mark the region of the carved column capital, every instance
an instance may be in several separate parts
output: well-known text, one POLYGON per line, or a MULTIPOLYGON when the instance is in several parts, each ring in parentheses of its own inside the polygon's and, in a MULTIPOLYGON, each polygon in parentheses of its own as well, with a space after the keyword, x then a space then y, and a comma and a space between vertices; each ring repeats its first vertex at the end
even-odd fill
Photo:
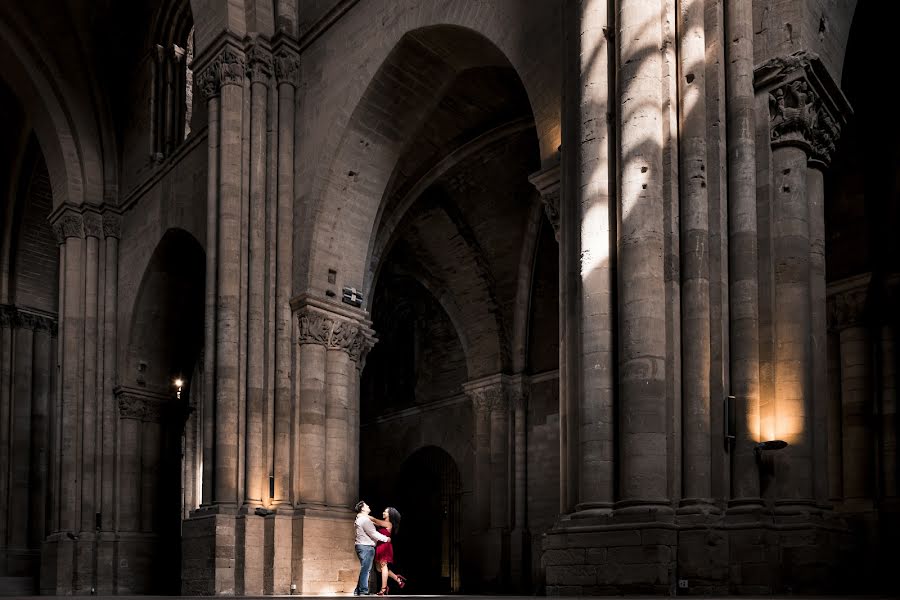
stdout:
POLYGON ((331 310, 322 303, 316 303, 320 305, 307 304, 295 309, 298 329, 298 344, 319 344, 330 350, 341 350, 347 353, 352 361, 360 364, 377 341, 367 321, 337 310, 331 310))
POLYGON ((222 87, 226 85, 242 85, 245 74, 245 58, 243 54, 231 46, 226 45, 209 61, 195 77, 195 82, 202 95, 208 99, 219 95, 222 87))
POLYGON ((556 239, 559 241, 560 221, 560 169, 558 164, 537 172, 529 176, 529 180, 535 187, 541 196, 545 212, 550 222, 553 227, 556 239))
POLYGON ((273 58, 270 50, 257 41, 250 46, 246 54, 246 73, 248 78, 252 82, 268 83, 273 71, 273 58))
POLYGON ((93 237, 98 239, 103 237, 103 232, 102 217, 100 213, 91 211, 87 211, 81 216, 83 217, 84 233, 85 237, 93 237))
POLYGON ((293 48, 286 45, 282 45, 275 51, 274 58, 274 66, 275 76, 278 83, 285 83, 297 87, 299 79, 300 63, 299 53, 293 48))
POLYGON ((144 390, 136 390, 129 388, 120 387, 115 389, 120 418, 127 419, 133 419, 141 421, 159 422, 162 412, 163 405, 172 399, 163 395, 153 394, 144 390))
POLYGON ((801 51, 793 54, 772 59, 754 69, 754 82, 758 92, 767 94, 769 107, 770 141, 773 147, 792 145, 805 149, 812 163, 822 166, 828 165, 834 152, 841 129, 852 113, 849 103, 817 55, 806 51, 801 51))
POLYGON ((84 238, 84 220, 81 214, 71 210, 67 210, 59 215, 52 223, 52 227, 54 231, 58 244, 63 244, 69 238, 75 237, 80 238, 84 238))
POLYGON ((111 213, 106 213, 103 216, 102 228, 103 226, 103 233, 105 237, 111 237, 119 239, 121 238, 121 218, 119 215, 111 213))
POLYGON ((864 326, 866 320, 870 277, 869 274, 852 278, 832 284, 829 289, 826 304, 826 312, 829 330, 838 331, 852 327, 864 326))
POLYGON ((510 385, 511 378, 506 375, 498 374, 463 383, 464 393, 471 399, 475 413, 490 413, 498 411, 510 411, 511 403, 520 399, 515 395, 514 386, 510 385))

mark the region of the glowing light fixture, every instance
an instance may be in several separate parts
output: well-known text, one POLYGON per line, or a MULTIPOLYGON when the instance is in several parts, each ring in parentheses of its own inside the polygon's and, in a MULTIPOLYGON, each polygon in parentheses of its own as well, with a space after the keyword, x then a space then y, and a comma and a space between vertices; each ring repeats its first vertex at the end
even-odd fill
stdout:
POLYGON ((176 398, 179 399, 181 398, 181 394, 183 387, 184 383, 183 379, 179 377, 174 380, 174 384, 176 388, 176 398))
POLYGON ((760 442, 754 446, 754 453, 759 461, 765 451, 775 451, 780 450, 788 446, 788 442, 781 440, 770 440, 766 441, 760 442))

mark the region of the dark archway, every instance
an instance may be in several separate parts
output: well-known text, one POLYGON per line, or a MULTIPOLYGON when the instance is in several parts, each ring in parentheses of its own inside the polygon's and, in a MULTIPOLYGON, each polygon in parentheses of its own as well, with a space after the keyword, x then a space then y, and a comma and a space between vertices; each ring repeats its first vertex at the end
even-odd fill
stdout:
MULTIPOLYGON (((125 395, 144 396, 158 407, 153 416, 140 422, 140 492, 138 505, 124 512, 121 527, 147 533, 149 549, 141 554, 153 566, 146 571, 151 577, 144 588, 149 593, 180 594, 180 578, 163 577, 153 578, 152 573, 178 573, 181 567, 181 523, 188 497, 195 495, 195 444, 191 444, 199 417, 196 409, 200 404, 193 380, 197 376, 203 339, 205 254, 195 238, 183 230, 173 229, 166 232, 152 255, 142 281, 132 320, 123 389, 125 395), (180 398, 174 385, 176 378, 184 380, 180 398), (148 462, 156 469, 146 469, 148 462), (129 517, 137 517, 136 521, 129 522, 129 517)), ((139 443, 124 436, 123 443, 139 443)), ((137 452, 125 452, 127 458, 137 452)))
POLYGON ((895 378, 900 369, 900 318, 896 309, 900 292, 900 188, 900 150, 896 141, 900 131, 900 120, 894 110, 884 110, 882 101, 872 90, 868 73, 872 57, 893 55, 893 25, 900 16, 900 8, 892 3, 858 2, 847 45, 841 86, 854 111, 843 132, 826 187, 826 267, 830 312, 829 372, 833 443, 829 450, 832 495, 853 536, 846 562, 854 576, 844 580, 846 588, 870 593, 898 591, 898 583, 891 574, 900 557, 896 542, 900 533, 900 458, 896 448, 900 423, 900 393, 895 378))
POLYGON ((404 592, 415 594, 441 594, 457 592, 461 590, 461 542, 462 509, 460 472, 454 460, 446 451, 433 445, 417 450, 402 463, 398 485, 398 507, 402 507, 402 528, 395 545, 398 570, 408 578, 409 582, 404 592))

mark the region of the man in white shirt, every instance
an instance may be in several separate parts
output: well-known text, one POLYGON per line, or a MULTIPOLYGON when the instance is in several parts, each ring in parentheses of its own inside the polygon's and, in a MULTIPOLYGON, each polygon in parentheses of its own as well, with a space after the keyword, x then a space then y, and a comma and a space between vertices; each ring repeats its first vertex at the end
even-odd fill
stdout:
POLYGON ((354 505, 357 513, 355 521, 355 549, 361 566, 358 583, 354 591, 354 596, 369 595, 368 587, 369 577, 374 558, 376 541, 388 542, 391 538, 378 533, 373 523, 368 516, 371 511, 370 507, 363 500, 354 505))

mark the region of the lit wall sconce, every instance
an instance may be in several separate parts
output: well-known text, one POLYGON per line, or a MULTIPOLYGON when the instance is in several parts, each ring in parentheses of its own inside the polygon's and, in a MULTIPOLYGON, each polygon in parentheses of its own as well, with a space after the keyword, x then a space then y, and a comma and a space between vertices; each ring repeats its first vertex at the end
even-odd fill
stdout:
POLYGON ((769 440, 767 441, 759 442, 754 447, 754 451, 757 461, 761 461, 764 452, 769 451, 775 451, 780 450, 788 446, 788 442, 781 440, 769 440))
POLYGON ((184 383, 183 379, 179 377, 174 380, 174 384, 176 388, 176 398, 180 400, 183 387, 184 383))

